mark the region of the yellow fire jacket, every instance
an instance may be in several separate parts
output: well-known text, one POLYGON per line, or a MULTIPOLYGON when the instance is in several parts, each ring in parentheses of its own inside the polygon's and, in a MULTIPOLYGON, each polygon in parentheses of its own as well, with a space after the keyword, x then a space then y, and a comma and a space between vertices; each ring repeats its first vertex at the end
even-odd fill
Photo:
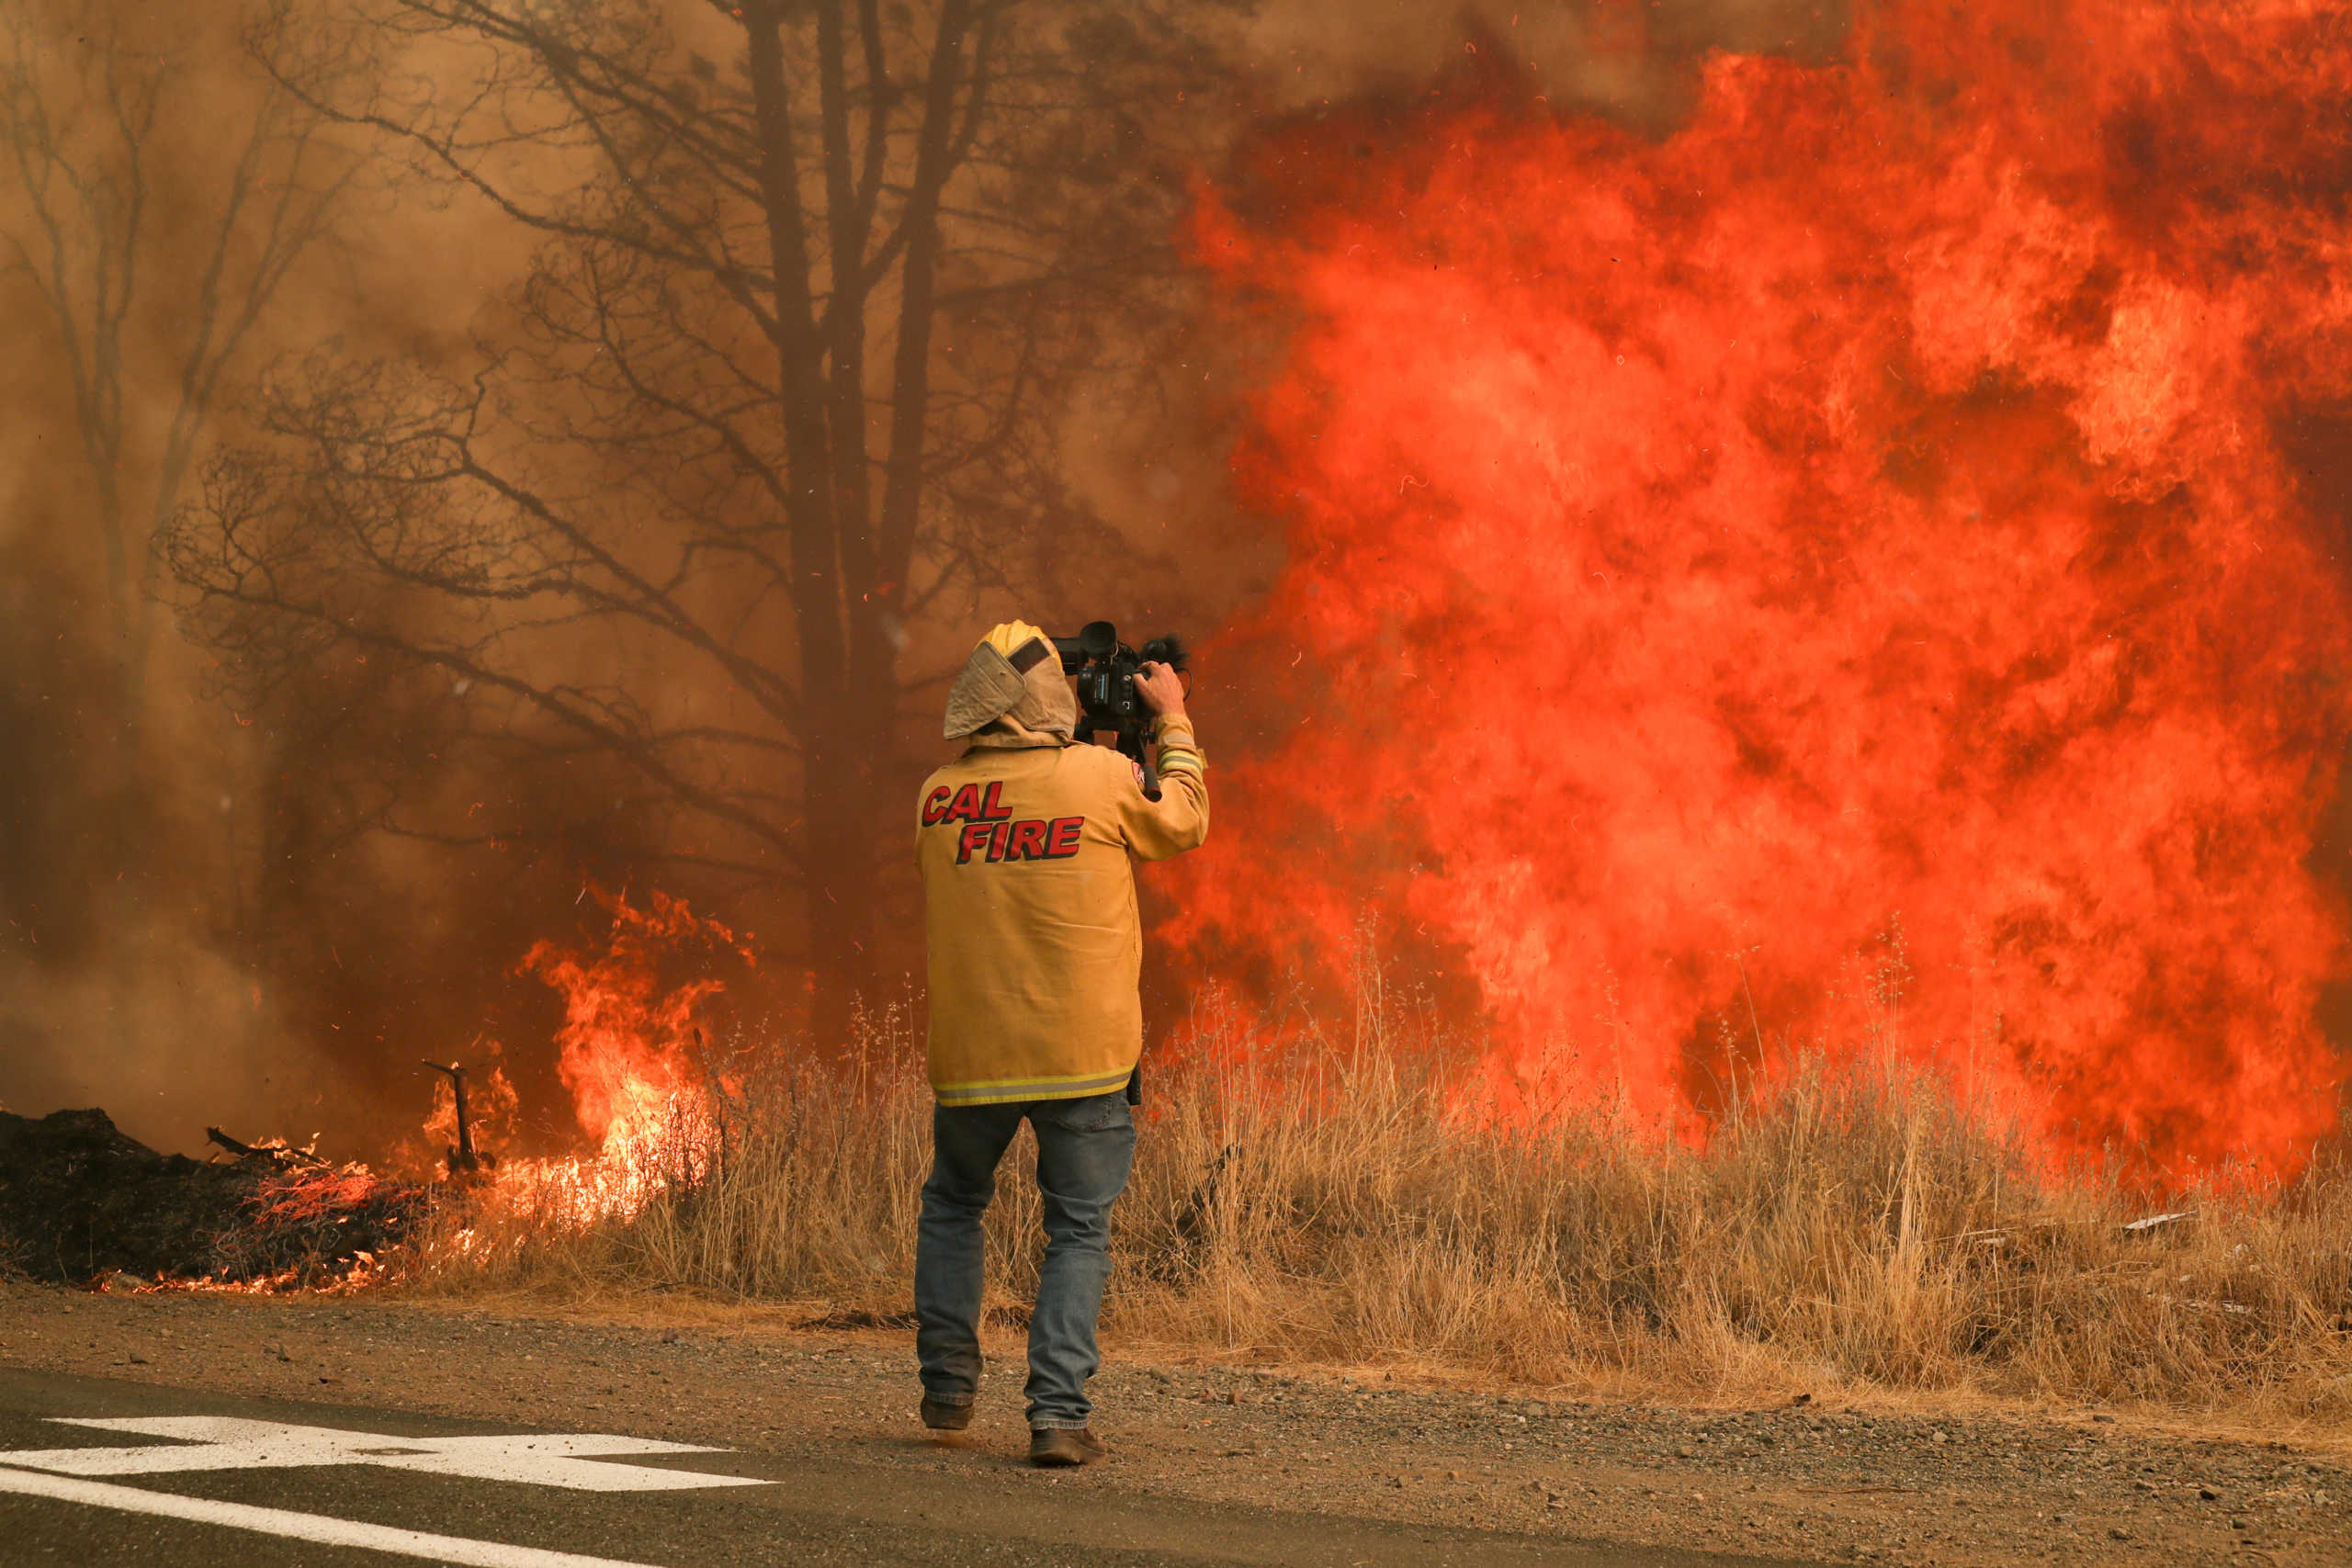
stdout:
POLYGON ((1161 801, 1146 799, 1130 760, 1108 748, 1041 736, 1042 745, 977 745, 927 779, 919 803, 916 852, 925 890, 930 996, 929 1072, 939 1103, 962 1106, 1086 1096, 1120 1089, 1139 1058, 1142 1034, 1138 983, 1141 935, 1131 857, 1159 861, 1201 844, 1208 829, 1208 805, 1202 763, 1187 718, 1160 724, 1161 801))

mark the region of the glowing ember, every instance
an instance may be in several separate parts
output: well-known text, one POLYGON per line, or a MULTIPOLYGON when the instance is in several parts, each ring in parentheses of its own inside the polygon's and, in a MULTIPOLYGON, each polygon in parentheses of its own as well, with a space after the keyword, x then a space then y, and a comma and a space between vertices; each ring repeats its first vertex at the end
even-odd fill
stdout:
POLYGON ((1691 123, 1664 141, 1488 100, 1299 125, 1267 136, 1197 217, 1193 246, 1231 302, 1293 331, 1235 464, 1245 497, 1287 525, 1289 570, 1226 653, 1307 680, 1311 715, 1272 756, 1227 771, 1220 809, 1251 850, 1176 868, 1192 944, 1328 964, 1370 906, 1474 978, 1498 1028, 1504 1083, 1609 1096, 1669 1119, 1707 1105, 1766 1034, 1852 1043, 1891 931, 1908 961, 1901 1040, 2034 1117, 2061 1148, 2120 1140, 2172 1167, 2243 1153, 2286 1169, 2334 1124, 2345 1064, 2313 1021, 2322 988, 2346 973, 2343 897, 2312 863, 2352 724, 2343 529, 2279 433, 2318 427, 2340 446, 2352 385, 2352 10, 2313 4, 2063 4, 1866 7, 1842 65, 1717 58, 1691 123))

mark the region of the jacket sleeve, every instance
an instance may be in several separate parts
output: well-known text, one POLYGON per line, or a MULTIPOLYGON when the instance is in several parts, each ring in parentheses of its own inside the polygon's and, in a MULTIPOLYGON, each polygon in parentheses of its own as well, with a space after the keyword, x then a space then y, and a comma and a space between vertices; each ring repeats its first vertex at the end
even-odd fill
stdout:
POLYGON ((1148 861, 1162 860, 1199 846, 1207 837, 1209 805, 1204 777, 1205 762, 1195 740, 1189 717, 1163 720, 1159 727, 1158 764, 1163 798, 1153 803, 1128 779, 1118 794, 1120 822, 1127 846, 1138 858, 1148 861))

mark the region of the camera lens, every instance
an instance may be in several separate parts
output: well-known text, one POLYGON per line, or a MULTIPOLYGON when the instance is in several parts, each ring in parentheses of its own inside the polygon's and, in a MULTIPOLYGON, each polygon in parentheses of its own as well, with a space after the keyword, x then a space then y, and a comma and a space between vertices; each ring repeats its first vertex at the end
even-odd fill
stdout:
POLYGON ((1087 657, 1095 660, 1108 660, 1117 648, 1117 636, 1114 625, 1107 621, 1096 621, 1083 626, 1078 636, 1079 649, 1087 657))

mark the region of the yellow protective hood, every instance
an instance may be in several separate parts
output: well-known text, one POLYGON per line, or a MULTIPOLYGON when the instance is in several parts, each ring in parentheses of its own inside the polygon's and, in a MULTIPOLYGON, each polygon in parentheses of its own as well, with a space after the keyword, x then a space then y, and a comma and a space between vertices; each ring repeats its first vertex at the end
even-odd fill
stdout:
POLYGON ((1009 748, 1062 744, 1071 738, 1077 719, 1076 701, 1050 637, 1030 623, 1016 620, 995 626, 978 644, 950 690, 944 725, 944 739, 967 739, 974 746, 1009 748))

